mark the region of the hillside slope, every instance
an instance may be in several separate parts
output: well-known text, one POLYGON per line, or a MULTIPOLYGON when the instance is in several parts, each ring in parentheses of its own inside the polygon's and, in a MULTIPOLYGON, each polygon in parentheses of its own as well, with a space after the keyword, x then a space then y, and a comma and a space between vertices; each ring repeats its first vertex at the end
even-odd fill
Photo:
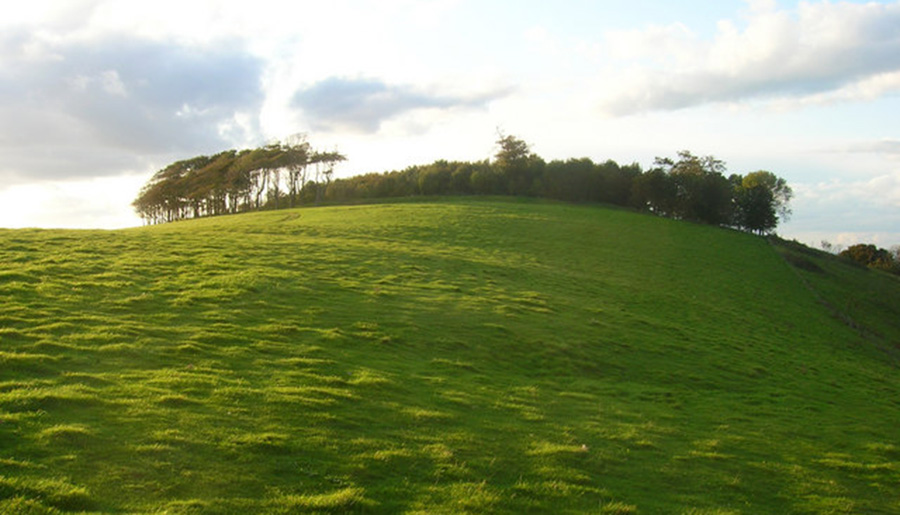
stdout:
POLYGON ((844 271, 844 264, 827 262, 821 273, 795 266, 765 240, 745 234, 603 208, 545 203, 459 199, 430 202, 290 210, 224 217, 122 231, 0 231, 0 511, 168 512, 173 513, 348 511, 372 512, 833 513, 900 511, 900 381, 891 347, 900 341, 900 329, 883 319, 898 311, 900 288, 880 275, 844 271), (877 288, 881 298, 832 309, 862 284, 877 288), (870 313, 851 324, 841 313, 863 306, 870 313))

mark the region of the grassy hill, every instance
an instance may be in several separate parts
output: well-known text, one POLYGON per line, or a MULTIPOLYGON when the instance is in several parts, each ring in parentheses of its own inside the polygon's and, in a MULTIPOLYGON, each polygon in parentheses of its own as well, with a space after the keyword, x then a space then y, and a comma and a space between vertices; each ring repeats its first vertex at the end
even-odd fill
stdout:
POLYGON ((0 512, 53 513, 57 511, 201 513, 330 511, 452 513, 900 513, 900 360, 900 281, 796 246, 777 247, 747 234, 609 209, 548 203, 460 199, 255 213, 120 231, 0 230, 0 512))

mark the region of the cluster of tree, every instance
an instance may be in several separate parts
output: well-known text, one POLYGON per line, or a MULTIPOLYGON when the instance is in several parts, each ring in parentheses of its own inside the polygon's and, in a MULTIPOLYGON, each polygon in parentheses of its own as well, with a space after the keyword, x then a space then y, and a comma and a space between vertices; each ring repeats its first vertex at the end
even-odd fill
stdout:
POLYGON ((865 266, 886 271, 900 275, 900 246, 896 247, 891 251, 877 247, 873 244, 856 244, 845 249, 838 254, 841 256, 850 259, 865 266))
POLYGON ((657 158, 653 168, 635 179, 632 189, 632 200, 635 207, 669 217, 738 228, 763 234, 774 230, 780 220, 785 220, 791 213, 789 205, 793 193, 786 181, 767 171, 756 171, 746 175, 732 174, 726 177, 725 163, 711 156, 699 157, 687 151, 678 152, 678 161, 667 158, 657 158))
POLYGON ((305 203, 320 201, 331 178, 334 164, 346 158, 338 152, 323 152, 314 150, 305 139, 298 137, 289 142, 278 142, 254 149, 225 151, 211 156, 200 156, 173 163, 155 173, 142 189, 132 205, 144 221, 150 224, 269 208, 291 207, 305 203))
POLYGON ((759 233, 770 232, 790 214, 789 203, 793 193, 786 181, 767 171, 757 171, 744 176, 736 174, 726 176, 725 163, 713 157, 698 157, 687 151, 679 152, 677 160, 657 158, 652 169, 645 172, 636 164, 621 166, 610 160, 599 164, 587 158, 546 162, 531 151, 526 143, 512 136, 501 136, 498 142, 499 149, 493 161, 467 162, 437 161, 429 165, 411 167, 404 170, 339 179, 329 184, 324 197, 330 201, 343 202, 348 200, 417 195, 500 195, 531 196, 577 202, 600 202, 631 207, 669 217, 738 228, 759 233))
POLYGON ((657 158, 652 169, 645 172, 636 164, 621 166, 612 160, 597 164, 588 158, 546 161, 532 152, 528 144, 514 136, 501 135, 493 161, 451 162, 440 160, 428 165, 413 166, 401 171, 368 174, 331 180, 331 165, 345 158, 341 154, 313 152, 305 140, 292 144, 278 144, 241 152, 230 151, 175 163, 158 172, 144 188, 134 204, 139 214, 151 223, 255 209, 270 209, 320 201, 343 202, 365 199, 431 195, 499 195, 530 196, 577 202, 599 202, 631 207, 663 216, 738 228, 763 234, 772 231, 790 212, 791 189, 784 180, 767 171, 726 176, 725 163, 711 156, 699 157, 687 151, 680 152, 677 159, 657 158), (316 164, 315 178, 309 178, 305 170, 316 164))
POLYGON ((621 167, 611 160, 597 165, 587 158, 547 163, 538 160, 524 167, 504 169, 498 162, 491 163, 487 161, 469 162, 439 160, 427 165, 416 165, 401 171, 371 174, 335 180, 328 186, 324 197, 329 201, 342 202, 351 200, 422 195, 500 195, 531 196, 578 202, 602 202, 627 205, 632 176, 640 174, 640 168, 635 165, 621 167))

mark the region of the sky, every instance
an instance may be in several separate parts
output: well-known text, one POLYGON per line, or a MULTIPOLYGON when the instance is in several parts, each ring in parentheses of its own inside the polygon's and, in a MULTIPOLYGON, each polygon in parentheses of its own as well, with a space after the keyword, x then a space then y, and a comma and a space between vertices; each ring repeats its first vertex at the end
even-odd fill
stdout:
POLYGON ((732 174, 766 169, 786 179, 794 190, 793 217, 777 229, 780 234, 817 247, 823 239, 843 247, 862 242, 888 247, 900 244, 900 1, 861 2, 746 0, 608 0, 457 0, 201 1, 31 0, 6 6, 0 24, 0 227, 120 228, 141 225, 130 204, 153 173, 173 161, 234 148, 250 148, 303 133, 318 150, 338 150, 349 158, 336 171, 337 177, 393 170, 442 159, 478 161, 493 156, 498 131, 523 139, 545 160, 585 157, 651 166, 656 156, 674 157, 681 149, 722 159, 732 174))

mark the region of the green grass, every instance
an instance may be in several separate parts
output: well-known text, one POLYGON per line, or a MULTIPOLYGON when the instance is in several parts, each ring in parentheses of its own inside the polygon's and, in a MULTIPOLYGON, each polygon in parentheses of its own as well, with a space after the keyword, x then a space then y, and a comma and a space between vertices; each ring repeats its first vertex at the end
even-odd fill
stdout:
POLYGON ((0 512, 53 513, 70 511, 196 513, 272 512, 473 513, 888 513, 900 511, 900 379, 897 372, 900 332, 900 284, 892 277, 745 234, 609 209, 538 202, 455 199, 256 213, 120 231, 0 230, 0 512))

